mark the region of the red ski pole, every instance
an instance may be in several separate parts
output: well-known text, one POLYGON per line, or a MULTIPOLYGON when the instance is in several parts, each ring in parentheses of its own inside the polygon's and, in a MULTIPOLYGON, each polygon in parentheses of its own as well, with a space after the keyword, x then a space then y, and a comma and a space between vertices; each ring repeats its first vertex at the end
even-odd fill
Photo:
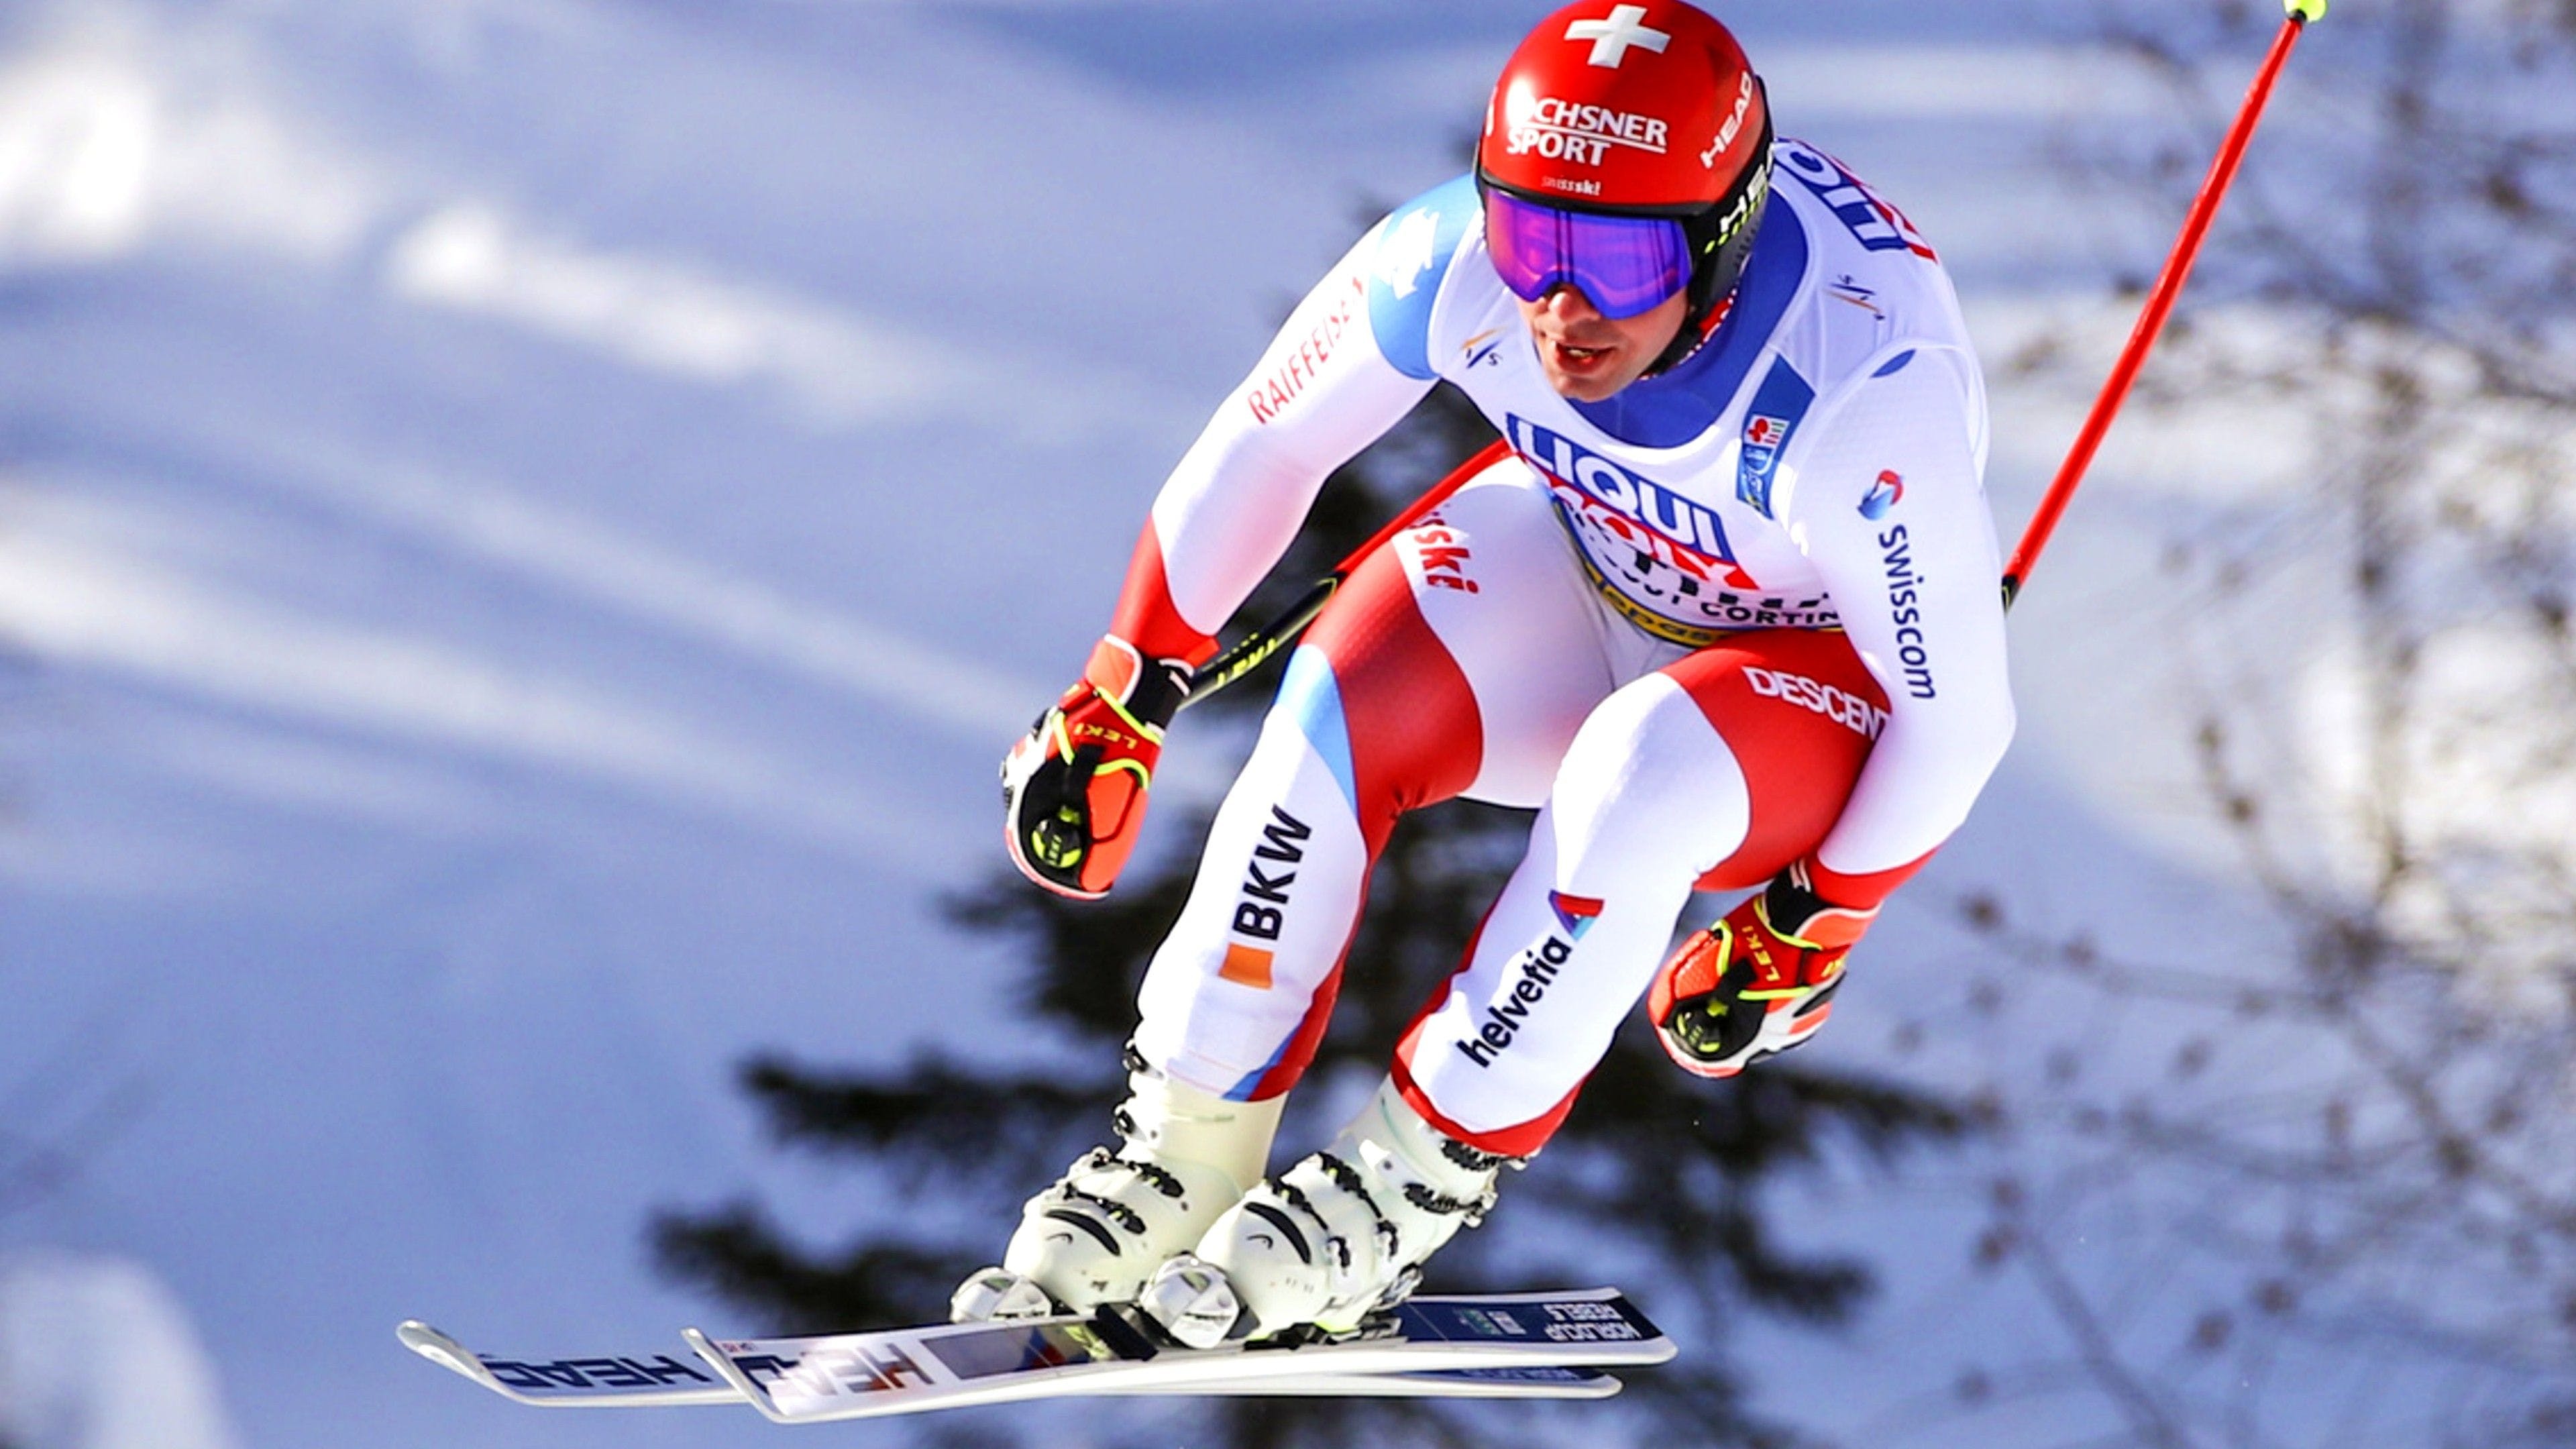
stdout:
POLYGON ((2005 570, 2002 583, 2007 608, 2018 595, 2136 379, 2165 324, 2194 263, 2203 240, 2236 173, 2277 78, 2305 25, 2324 16, 2330 0, 2284 0, 2287 16, 2187 216, 2180 235, 2118 361, 2057 474, 2029 522, 2005 570))

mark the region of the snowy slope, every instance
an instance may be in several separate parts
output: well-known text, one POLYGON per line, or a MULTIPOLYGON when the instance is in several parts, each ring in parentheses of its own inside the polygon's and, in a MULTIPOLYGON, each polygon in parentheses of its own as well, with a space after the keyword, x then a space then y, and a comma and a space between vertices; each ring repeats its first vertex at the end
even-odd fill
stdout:
MULTIPOLYGON (((722 1314, 650 1280, 637 1241, 646 1213, 757 1187, 821 1235, 865 1219, 864 1186, 770 1158, 727 1086, 728 1065, 754 1046, 877 1062, 1008 1024, 996 952, 937 925, 932 894, 991 865, 992 760, 1096 629, 1150 491, 1292 295, 1347 242, 1363 210, 1442 180, 1524 15, 1475 4, 1321 5, 1253 21, 1222 4, 867 6, 494 0, 65 1, 0 20, 0 630, 12 645, 0 881, 0 1085, 73 1042, 72 1087, 145 1093, 63 1192, 0 1222, 0 1239, 130 1253, 166 1277, 205 1333, 247 1446, 748 1444, 764 1426, 706 1414, 530 1419, 407 1360, 389 1329, 414 1314, 501 1349, 616 1342, 722 1314)), ((1981 332, 2081 306, 2108 267, 2153 257, 2170 225, 2063 196, 2040 144, 2055 117, 2135 120, 2140 96, 2022 7, 1768 4, 1734 7, 1787 117, 1897 196, 1952 258, 1981 332)), ((1956 882, 2135 854, 2121 800, 2160 781, 2099 766, 2119 711, 2064 685, 2101 664, 2082 642, 2149 554, 2099 522, 2174 502, 2111 469, 2024 613, 2025 745, 1980 821, 1940 867, 1956 882)), ((1999 396, 1998 511, 2017 519, 2082 402, 1999 396)), ((2098 872, 2048 876, 2069 920, 2109 913, 2098 872)))
POLYGON ((0 1441, 30 1449, 233 1449, 239 1441, 230 1428, 212 1367, 181 1306, 151 1272, 129 1261, 48 1252, 0 1256, 0 1441))

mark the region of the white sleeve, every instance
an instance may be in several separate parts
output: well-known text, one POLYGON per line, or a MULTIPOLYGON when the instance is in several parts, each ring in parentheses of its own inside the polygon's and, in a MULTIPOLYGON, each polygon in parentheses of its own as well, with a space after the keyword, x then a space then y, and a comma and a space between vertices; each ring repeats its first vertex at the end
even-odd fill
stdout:
POLYGON ((1399 421, 1429 390, 1432 381, 1409 376, 1389 362, 1373 336, 1367 286, 1383 224, 1363 238, 1300 304, 1243 384, 1230 394, 1170 475, 1152 506, 1151 522, 1172 604, 1185 624, 1212 636, 1287 550, 1327 475, 1399 421))
POLYGON ((1824 577, 1848 637, 1890 699, 1889 718, 1818 858, 1836 875, 1865 875, 1905 865, 1932 851, 1962 823, 2010 741, 2015 721, 2007 667, 1999 551, 1981 480, 1983 421, 1971 358, 1954 347, 1893 348, 1830 409, 1782 505, 1781 521, 1824 577))

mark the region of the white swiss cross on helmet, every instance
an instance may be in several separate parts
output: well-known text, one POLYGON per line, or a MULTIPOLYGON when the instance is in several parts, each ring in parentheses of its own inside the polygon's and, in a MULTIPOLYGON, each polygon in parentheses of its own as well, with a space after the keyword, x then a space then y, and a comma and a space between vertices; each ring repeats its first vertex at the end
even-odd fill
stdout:
POLYGON ((1669 32, 1658 30, 1642 23, 1648 11, 1644 5, 1622 4, 1614 7, 1607 19, 1575 20, 1566 27, 1565 38, 1571 40, 1588 40, 1593 43, 1587 64, 1617 68, 1631 46, 1637 46, 1656 53, 1663 52, 1672 38, 1669 32))

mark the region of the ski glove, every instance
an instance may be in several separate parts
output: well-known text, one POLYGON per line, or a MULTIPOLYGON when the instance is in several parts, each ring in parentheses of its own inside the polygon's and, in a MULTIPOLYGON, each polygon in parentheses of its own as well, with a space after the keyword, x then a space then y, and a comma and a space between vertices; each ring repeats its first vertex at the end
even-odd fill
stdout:
POLYGON ((1802 1043, 1826 1022, 1847 954, 1877 913, 1833 906, 1812 892, 1803 868, 1794 865, 1707 930, 1684 941, 1659 971, 1648 996, 1648 1014, 1667 1053, 1685 1070, 1717 1079, 1732 1076, 1755 1060, 1802 1043))
POLYGON ((1130 642, 1111 634, 1096 645, 1082 679, 1039 719, 1002 763, 1010 859, 1030 880, 1055 893, 1086 901, 1106 895, 1135 845, 1165 728, 1189 691, 1192 670, 1180 659, 1145 660, 1130 642))

